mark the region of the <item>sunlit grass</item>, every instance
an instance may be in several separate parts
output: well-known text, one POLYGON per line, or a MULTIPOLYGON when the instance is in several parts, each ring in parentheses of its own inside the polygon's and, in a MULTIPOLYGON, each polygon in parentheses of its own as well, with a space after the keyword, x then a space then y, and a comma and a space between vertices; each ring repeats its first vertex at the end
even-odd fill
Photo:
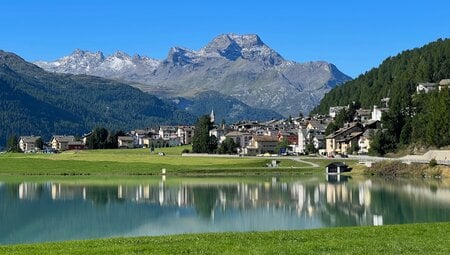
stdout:
POLYGON ((0 254, 333 254, 450 254, 450 243, 448 239, 450 235, 450 222, 445 223, 438 223, 384 226, 374 227, 349 227, 294 231, 257 232, 239 233, 216 233, 179 235, 152 237, 120 238, 80 241, 74 241, 20 245, 0 246, 0 254))
MULTIPOLYGON (((69 175, 81 175, 85 174, 94 175, 125 175, 160 174, 162 168, 166 169, 167 173, 176 174, 196 174, 207 173, 211 174, 226 173, 242 173, 247 174, 252 172, 265 173, 292 173, 299 172, 300 169, 311 172, 310 165, 303 162, 300 162, 285 158, 280 160, 280 168, 267 168, 266 164, 271 162, 272 158, 242 157, 185 157, 181 156, 182 150, 191 147, 174 147, 157 149, 152 153, 147 149, 94 150, 78 151, 70 151, 57 154, 29 154, 11 153, 0 155, 0 174, 13 174, 26 175, 30 174, 69 175), (165 156, 158 155, 159 152, 164 152, 165 156)), ((312 171, 316 171, 321 172, 317 169, 312 171)))

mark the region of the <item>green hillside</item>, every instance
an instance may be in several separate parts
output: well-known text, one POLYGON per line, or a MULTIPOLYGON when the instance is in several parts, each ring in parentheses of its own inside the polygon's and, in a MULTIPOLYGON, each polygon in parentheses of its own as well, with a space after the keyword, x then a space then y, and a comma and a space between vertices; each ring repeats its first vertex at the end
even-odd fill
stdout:
POLYGON ((380 66, 369 71, 355 79, 335 88, 325 95, 320 104, 315 108, 314 113, 327 113, 330 106, 347 105, 353 102, 359 102, 363 108, 371 108, 375 105, 380 105, 380 100, 386 97, 390 98, 388 113, 383 116, 382 121, 385 132, 376 135, 376 145, 380 147, 377 154, 382 154, 410 145, 443 147, 450 144, 450 98, 448 90, 420 95, 415 94, 418 83, 429 82, 437 82, 450 78, 450 39, 440 39, 420 48, 405 51, 394 57, 387 58, 380 66))
POLYGON ((383 61, 380 66, 369 71, 355 79, 333 89, 325 95, 318 106, 314 109, 313 113, 327 113, 330 106, 343 105, 347 105, 354 101, 360 102, 363 107, 370 108, 374 105, 380 105, 380 99, 387 97, 394 98, 400 94, 405 94, 412 95, 415 91, 417 84, 423 82, 438 82, 442 79, 450 78, 450 39, 441 39, 419 48, 405 51, 394 57, 390 57, 383 61))
POLYGON ((0 51, 0 145, 4 145, 8 136, 13 134, 20 135, 40 135, 47 139, 53 134, 71 134, 80 135, 91 130, 97 126, 103 126, 109 129, 129 129, 140 128, 162 124, 177 124, 194 123, 194 117, 185 111, 179 110, 172 104, 125 84, 106 79, 91 76, 59 74, 49 73, 11 53, 0 51))
POLYGON ((232 123, 244 120, 250 120, 265 121, 273 119, 283 119, 282 115, 270 109, 263 109, 252 107, 233 97, 211 90, 197 94, 194 98, 189 99, 179 98, 174 99, 178 102, 178 107, 196 116, 201 116, 205 114, 209 114, 213 109, 216 116, 216 124, 220 124, 223 119, 228 123, 232 123))

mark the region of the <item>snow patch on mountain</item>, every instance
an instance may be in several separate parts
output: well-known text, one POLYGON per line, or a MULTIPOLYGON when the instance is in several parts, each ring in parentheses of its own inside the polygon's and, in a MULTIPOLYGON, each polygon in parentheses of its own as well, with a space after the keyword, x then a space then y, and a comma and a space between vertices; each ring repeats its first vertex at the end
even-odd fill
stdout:
POLYGON ((116 76, 120 76, 120 72, 129 71, 137 69, 146 69, 151 71, 157 68, 161 62, 157 60, 144 56, 136 55, 132 57, 124 52, 118 51, 109 56, 105 57, 103 53, 99 51, 94 53, 84 50, 76 49, 71 55, 63 57, 55 61, 51 62, 41 61, 35 62, 35 64, 48 71, 60 73, 85 74, 107 77, 110 75, 116 76))

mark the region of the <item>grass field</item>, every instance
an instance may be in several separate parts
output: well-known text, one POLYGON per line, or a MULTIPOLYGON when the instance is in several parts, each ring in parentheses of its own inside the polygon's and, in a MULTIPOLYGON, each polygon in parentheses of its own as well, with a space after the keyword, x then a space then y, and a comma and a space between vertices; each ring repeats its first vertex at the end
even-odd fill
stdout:
MULTIPOLYGON (((188 147, 174 147, 170 148, 157 149, 152 155, 148 149, 131 149, 76 151, 70 151, 58 154, 30 154, 10 153, 0 155, 0 174, 7 175, 153 175, 161 173, 161 169, 165 168, 168 174, 240 174, 281 173, 318 172, 322 172, 324 169, 312 168, 309 164, 288 159, 281 159, 280 167, 276 168, 267 168, 265 164, 271 162, 270 158, 243 157, 239 158, 235 157, 226 158, 208 157, 181 157, 181 151, 188 147), (166 156, 159 156, 157 152, 164 152, 166 156)), ((322 161, 317 161, 322 165, 322 161)))
POLYGON ((121 238, 79 241, 4 246, 0 246, 0 254, 450 254, 450 222, 442 223, 399 225, 373 227, 350 227, 296 231, 254 232, 244 233, 221 233, 193 234, 169 236, 129 238, 121 238))

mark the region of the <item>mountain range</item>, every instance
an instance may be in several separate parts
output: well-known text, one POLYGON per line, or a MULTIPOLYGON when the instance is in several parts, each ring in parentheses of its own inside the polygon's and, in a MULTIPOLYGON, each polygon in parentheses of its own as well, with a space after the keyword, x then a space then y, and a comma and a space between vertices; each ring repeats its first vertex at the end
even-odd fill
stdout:
POLYGON ((70 55, 51 62, 39 61, 34 63, 49 72, 93 75, 117 80, 128 83, 146 92, 169 98, 176 97, 182 97, 188 100, 195 98, 197 94, 207 91, 215 91, 225 95, 233 97, 252 107, 273 110, 285 116, 297 116, 300 112, 307 113, 318 104, 326 92, 338 85, 352 79, 341 72, 332 64, 323 61, 302 63, 286 60, 279 54, 268 46, 256 35, 223 34, 215 38, 204 47, 197 51, 179 47, 171 48, 165 60, 158 60, 138 55, 131 56, 121 51, 107 57, 101 52, 92 52, 80 50, 76 50, 70 55))
POLYGON ((163 100, 126 84, 111 80, 93 76, 49 73, 35 65, 27 62, 15 54, 6 52, 0 50, 0 145, 6 144, 6 138, 12 135, 40 135, 47 140, 52 135, 60 135, 67 134, 80 135, 89 131, 98 126, 116 130, 127 130, 163 124, 183 124, 195 122, 195 116, 177 108, 172 102, 163 100))
POLYGON ((281 115, 273 111, 251 107, 236 99, 213 91, 208 91, 200 93, 192 99, 177 98, 163 99, 142 91, 127 84, 109 79, 81 74, 76 75, 53 73, 48 72, 12 53, 0 51, 0 146, 5 144, 7 137, 14 135, 41 135, 45 140, 56 134, 67 134, 80 135, 89 131, 98 126, 102 126, 114 130, 129 130, 147 127, 154 127, 164 124, 194 124, 197 117, 214 110, 218 121, 224 120, 228 123, 244 119, 261 120, 280 119, 281 115))

